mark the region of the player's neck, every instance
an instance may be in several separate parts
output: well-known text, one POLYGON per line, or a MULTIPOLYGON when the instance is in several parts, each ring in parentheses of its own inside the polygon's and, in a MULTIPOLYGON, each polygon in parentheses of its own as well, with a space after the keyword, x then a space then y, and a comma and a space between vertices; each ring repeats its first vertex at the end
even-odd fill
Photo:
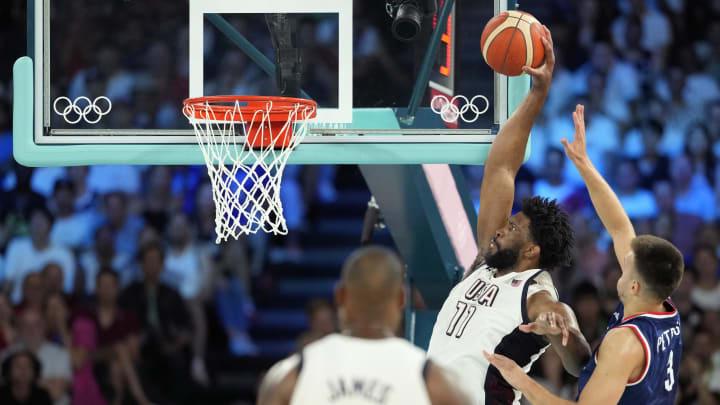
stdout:
POLYGON ((345 335, 365 339, 382 339, 395 336, 391 328, 386 325, 380 324, 373 324, 356 322, 358 323, 346 324, 341 333, 345 335))
POLYGON ((663 301, 659 303, 655 302, 649 302, 645 300, 638 300, 628 303, 624 304, 624 314, 623 314, 625 318, 641 314, 653 312, 654 313, 661 313, 668 312, 668 310, 665 306, 663 301))
POLYGON ((531 263, 524 261, 519 260, 514 266, 503 269, 496 269, 494 276, 496 277, 500 277, 507 274, 512 273, 517 273, 532 269, 539 268, 535 263, 531 263))

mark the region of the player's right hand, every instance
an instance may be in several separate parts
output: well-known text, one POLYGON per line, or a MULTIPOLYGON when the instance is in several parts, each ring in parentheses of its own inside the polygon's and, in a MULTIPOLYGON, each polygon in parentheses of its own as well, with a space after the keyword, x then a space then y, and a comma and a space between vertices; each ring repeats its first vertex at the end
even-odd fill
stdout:
POLYGON ((560 140, 564 147, 566 154, 574 163, 587 158, 585 129, 584 112, 584 106, 579 104, 578 104, 575 111, 573 113, 573 118, 575 130, 574 138, 571 144, 564 138, 560 140))
POLYGON ((555 64, 555 60, 552 37, 549 29, 544 24, 542 28, 544 35, 542 39, 545 52, 545 62, 537 68, 533 68, 529 66, 523 66, 523 72, 532 76, 532 89, 548 92, 549 90, 555 64))
POLYGON ((519 327, 520 331, 527 333, 533 333, 537 335, 547 335, 551 336, 562 335, 562 344, 563 346, 567 345, 570 333, 568 327, 569 322, 565 318, 563 315, 555 312, 542 312, 532 323, 521 325, 519 327))

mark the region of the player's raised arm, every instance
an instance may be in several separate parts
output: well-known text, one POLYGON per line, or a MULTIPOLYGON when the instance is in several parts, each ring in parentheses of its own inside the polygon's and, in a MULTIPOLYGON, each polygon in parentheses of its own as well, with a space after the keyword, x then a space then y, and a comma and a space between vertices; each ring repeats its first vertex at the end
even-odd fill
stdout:
POLYGON ((514 191, 514 179, 522 163, 530 131, 543 106, 548 94, 555 62, 550 31, 543 26, 545 36, 542 40, 545 50, 546 60, 544 64, 536 69, 525 66, 522 71, 532 76, 533 83, 530 91, 523 101, 500 130, 495 139, 487 156, 480 193, 480 204, 477 228, 479 249, 481 254, 496 231, 506 224, 511 213, 514 191))
POLYGON ((575 138, 571 144, 566 139, 562 139, 566 154, 574 164, 583 178, 588 190, 594 207, 603 224, 613 239, 615 252, 621 266, 625 272, 625 258, 631 250, 631 243, 636 235, 632 224, 616 195, 594 166, 586 152, 584 109, 583 105, 578 105, 573 113, 573 117, 575 128, 575 138))

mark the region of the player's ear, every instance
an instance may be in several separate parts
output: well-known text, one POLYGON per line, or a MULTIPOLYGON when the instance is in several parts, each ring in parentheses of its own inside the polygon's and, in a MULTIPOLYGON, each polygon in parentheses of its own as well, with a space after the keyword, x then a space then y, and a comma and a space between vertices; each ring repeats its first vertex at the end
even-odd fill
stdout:
POLYGON ((638 280, 637 279, 633 279, 631 283, 631 284, 630 288, 633 295, 638 295, 640 292, 641 286, 638 280))
POLYGON ((336 308, 340 308, 344 306, 346 300, 347 294, 347 290, 344 284, 339 282, 335 288, 334 295, 334 297, 336 308))
POLYGON ((541 249, 539 245, 533 243, 529 243, 525 249, 525 255, 528 259, 532 259, 539 258, 541 249))
POLYGON ((398 290, 398 294, 396 300, 397 303, 399 308, 402 309, 405 307, 406 301, 406 295, 412 292, 408 291, 405 291, 407 290, 403 287, 398 290))

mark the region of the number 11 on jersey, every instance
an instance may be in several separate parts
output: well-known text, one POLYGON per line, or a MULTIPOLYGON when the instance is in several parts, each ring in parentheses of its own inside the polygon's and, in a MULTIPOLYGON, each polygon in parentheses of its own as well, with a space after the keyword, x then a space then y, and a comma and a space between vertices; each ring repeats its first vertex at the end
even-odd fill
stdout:
POLYGON ((475 305, 468 305, 466 302, 458 301, 456 305, 456 312, 451 321, 446 332, 447 336, 452 336, 456 329, 458 329, 455 335, 456 338, 460 338, 462 335, 467 325, 477 309, 475 305))

